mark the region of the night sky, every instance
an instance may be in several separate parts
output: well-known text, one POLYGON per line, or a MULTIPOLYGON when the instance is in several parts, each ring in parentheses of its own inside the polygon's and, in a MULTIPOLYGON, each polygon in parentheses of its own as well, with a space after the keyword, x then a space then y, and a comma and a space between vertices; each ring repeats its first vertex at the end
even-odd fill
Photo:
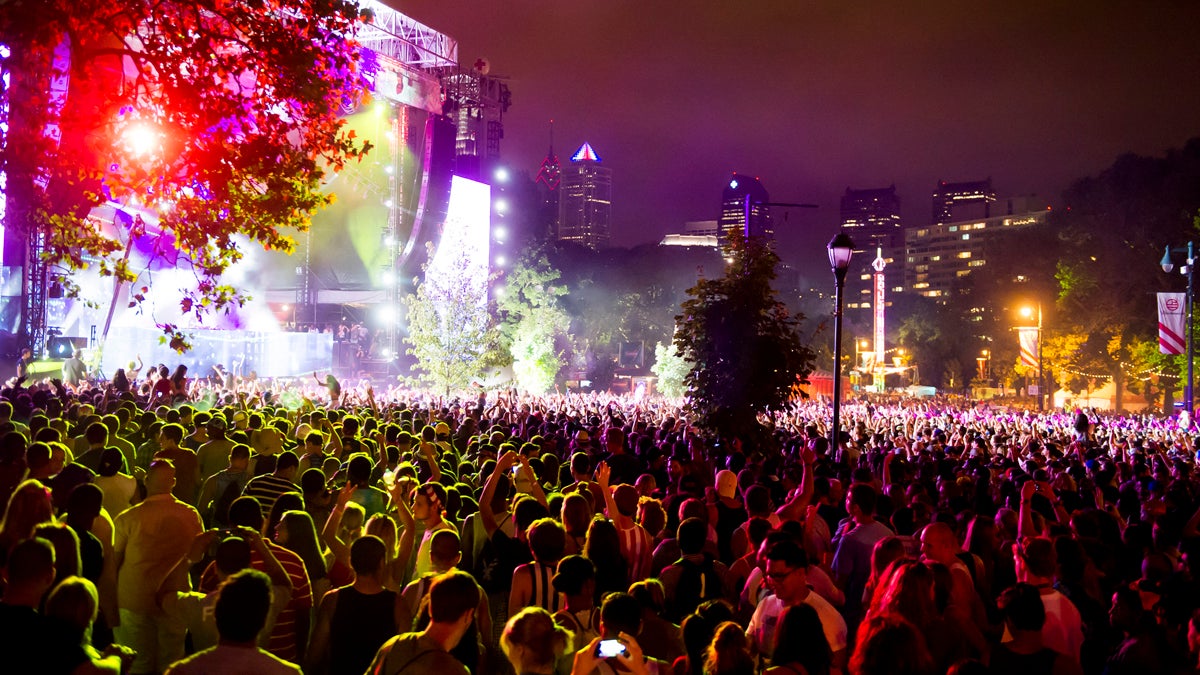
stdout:
POLYGON ((823 245, 837 228, 838 199, 845 188, 898 186, 906 225, 930 220, 929 197, 936 181, 991 178, 1000 196, 1034 194, 1055 205, 1070 180, 1100 171, 1125 151, 1156 155, 1200 133, 1200 2, 1027 1, 981 2, 812 2, 796 0, 686 3, 618 0, 391 0, 402 12, 458 40, 461 63, 487 56, 493 75, 509 76, 514 102, 505 118, 504 159, 533 173, 547 150, 549 119, 554 118, 555 150, 563 162, 586 139, 614 173, 614 245, 631 245, 656 240, 689 220, 716 219, 722 185, 732 170, 759 176, 774 201, 816 202, 820 209, 791 213, 781 236, 787 258, 806 260, 808 250, 823 258, 823 245))

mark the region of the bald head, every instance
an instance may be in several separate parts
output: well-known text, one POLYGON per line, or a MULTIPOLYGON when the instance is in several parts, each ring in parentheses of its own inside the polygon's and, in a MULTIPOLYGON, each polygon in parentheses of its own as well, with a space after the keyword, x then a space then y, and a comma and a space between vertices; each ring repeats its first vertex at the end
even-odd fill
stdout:
POLYGON ((150 463, 145 480, 147 495, 168 494, 173 490, 176 480, 176 472, 173 463, 169 460, 156 460, 150 463))
POLYGON ((961 547, 953 531, 947 524, 940 522, 935 522, 926 526, 921 533, 921 551, 926 558, 949 565, 955 561, 957 554, 961 551, 961 547))

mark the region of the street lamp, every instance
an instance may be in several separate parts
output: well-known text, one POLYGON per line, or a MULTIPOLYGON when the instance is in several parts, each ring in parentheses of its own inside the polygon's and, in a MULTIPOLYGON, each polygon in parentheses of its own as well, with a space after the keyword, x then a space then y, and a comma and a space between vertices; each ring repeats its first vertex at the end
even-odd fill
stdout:
POLYGON ((828 256, 835 279, 834 347, 833 398, 832 423, 830 431, 830 453, 837 453, 840 433, 841 362, 842 316, 842 292, 847 271, 853 254, 854 244, 848 235, 843 231, 838 233, 827 245, 828 256))
POLYGON ((1023 317, 1028 318, 1032 318, 1036 311, 1037 327, 1037 370, 1038 408, 1039 412, 1044 411, 1043 372, 1043 361, 1042 357, 1043 351, 1043 315, 1041 302, 1039 301, 1035 309, 1027 306, 1021 308, 1020 312, 1023 317))
POLYGON ((1187 323, 1187 379, 1184 390, 1184 406, 1190 417, 1193 412, 1193 382, 1194 352, 1193 329, 1193 304, 1194 290, 1193 281, 1194 251, 1193 242, 1189 241, 1186 247, 1175 247, 1167 246, 1160 264, 1165 273, 1170 273, 1174 267, 1171 258, 1172 253, 1186 253, 1186 264, 1180 269, 1181 273, 1187 275, 1187 292, 1186 301, 1187 323))

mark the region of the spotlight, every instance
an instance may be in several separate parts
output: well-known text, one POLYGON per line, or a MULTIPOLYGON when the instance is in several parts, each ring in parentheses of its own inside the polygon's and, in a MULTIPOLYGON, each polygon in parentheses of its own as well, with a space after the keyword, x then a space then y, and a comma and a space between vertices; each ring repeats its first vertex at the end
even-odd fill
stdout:
POLYGON ((386 270, 382 272, 380 277, 380 281, 383 286, 388 286, 393 285, 396 279, 394 272, 391 270, 386 270))
POLYGON ((396 309, 393 305, 381 305, 377 311, 377 317, 380 322, 386 324, 392 324, 396 322, 398 318, 398 315, 396 309))
POLYGON ((161 135, 149 125, 144 123, 137 123, 125 129, 122 135, 129 151, 136 156, 143 156, 152 152, 155 148, 156 143, 161 135))
POLYGON ((507 201, 503 199, 498 199, 495 203, 495 208, 496 212, 501 214, 505 213, 508 207, 507 201))
POLYGON ((507 263, 507 258, 503 255, 498 255, 495 260, 497 266, 504 267, 507 263))
POLYGON ((504 167, 500 167, 495 170, 494 175, 495 179, 499 182, 504 183, 508 182, 510 175, 508 169, 504 167))

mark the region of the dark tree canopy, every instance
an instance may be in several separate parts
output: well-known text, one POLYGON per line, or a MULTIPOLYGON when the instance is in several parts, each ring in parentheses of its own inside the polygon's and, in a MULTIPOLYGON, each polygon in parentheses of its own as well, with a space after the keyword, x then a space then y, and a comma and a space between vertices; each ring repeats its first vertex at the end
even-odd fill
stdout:
MULTIPOLYGON (((135 277, 120 257, 106 257, 124 246, 118 237, 87 222, 91 208, 109 201, 135 206, 157 215, 156 231, 191 262, 198 281, 197 291, 182 290, 181 309, 201 319, 204 313, 244 300, 234 288, 220 284, 219 273, 241 257, 235 234, 269 249, 291 251, 294 244, 288 233, 307 229, 311 215, 332 200, 321 188, 323 177, 368 150, 343 128, 342 111, 357 104, 362 95, 353 36, 359 9, 347 0, 10 0, 0 3, 0 39, 10 52, 1 65, 8 78, 9 123, 0 157, 8 182, 7 226, 23 233, 45 233, 45 261, 61 269, 77 269, 96 259, 101 273, 127 281, 135 277)), ((176 326, 163 326, 179 348, 184 344, 176 326)))
POLYGON ((790 316, 772 287, 779 258, 765 242, 752 238, 746 241, 738 238, 726 248, 725 276, 713 279, 702 279, 688 291, 689 299, 682 304, 682 314, 676 317, 677 330, 674 341, 677 352, 695 364, 686 378, 691 407, 701 428, 721 436, 755 440, 764 436, 756 417, 759 413, 784 409, 794 393, 796 383, 805 381, 813 366, 814 356, 809 347, 803 344, 798 330, 799 316, 790 316))

